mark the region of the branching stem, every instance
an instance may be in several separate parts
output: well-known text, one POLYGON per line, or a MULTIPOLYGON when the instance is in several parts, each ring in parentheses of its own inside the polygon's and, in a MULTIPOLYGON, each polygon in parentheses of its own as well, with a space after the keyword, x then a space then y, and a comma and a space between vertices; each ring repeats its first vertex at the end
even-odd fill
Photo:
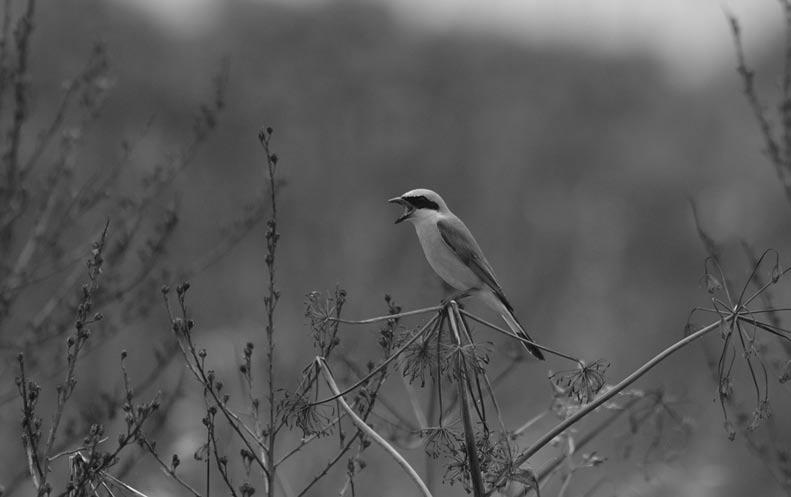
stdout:
POLYGON ((333 401, 349 393, 364 384, 399 356, 405 350, 425 333, 433 323, 437 320, 439 316, 435 315, 430 320, 425 323, 421 329, 417 332, 398 349, 394 352, 384 361, 378 366, 372 370, 364 377, 343 391, 327 398, 311 403, 311 405, 318 405, 333 401))
POLYGON ((460 313, 467 317, 496 331, 506 335, 523 343, 528 344, 554 355, 564 358, 583 366, 585 365, 581 360, 564 353, 518 336, 513 333, 483 319, 465 310, 460 309, 460 313))
MULTIPOLYGON (((723 322, 718 320, 703 327, 670 346, 658 354, 599 397, 571 416, 561 422, 542 436, 531 446, 517 457, 514 462, 514 467, 525 463, 526 461, 563 432, 622 391, 672 354, 682 348, 718 328, 723 322)), ((505 475, 501 475, 496 483, 500 484, 505 475)), ((731 321, 736 318, 730 316, 725 319, 731 321)), ((492 487, 497 488, 497 484, 492 487)))
POLYGON ((317 356, 315 360, 321 370, 330 389, 335 395, 340 405, 357 427, 378 444, 390 455, 415 483, 424 497, 431 497, 431 493, 416 471, 409 464, 391 445, 359 417, 351 407, 345 400, 336 383, 323 358, 317 356))
POLYGON ((616 395, 620 393, 635 381, 675 352, 719 327, 722 322, 716 321, 705 326, 665 349, 588 405, 576 413, 557 425, 538 440, 519 457, 516 462, 521 464, 561 433, 591 412, 596 409, 616 395))

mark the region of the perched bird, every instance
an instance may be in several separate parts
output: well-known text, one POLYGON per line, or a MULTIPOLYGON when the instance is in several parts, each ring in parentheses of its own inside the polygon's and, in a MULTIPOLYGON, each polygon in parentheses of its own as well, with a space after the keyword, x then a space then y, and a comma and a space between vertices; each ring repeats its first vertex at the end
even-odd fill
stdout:
MULTIPOLYGON (((406 220, 413 224, 427 260, 435 272, 446 282, 465 296, 469 295, 477 297, 489 307, 498 312, 515 335, 533 341, 516 318, 513 308, 506 298, 498 282, 490 265, 472 234, 463 222, 449 210, 443 199, 435 192, 425 189, 415 189, 387 201, 404 207, 403 213, 395 220, 396 224, 406 220)), ((532 355, 539 359, 544 360, 541 350, 532 345, 521 342, 532 355)))

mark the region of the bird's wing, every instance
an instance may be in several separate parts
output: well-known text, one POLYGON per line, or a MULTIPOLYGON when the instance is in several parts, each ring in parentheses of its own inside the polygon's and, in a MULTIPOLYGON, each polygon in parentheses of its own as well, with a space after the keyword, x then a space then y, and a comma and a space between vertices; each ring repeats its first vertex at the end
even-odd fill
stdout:
POLYGON ((454 217, 447 217, 436 222, 442 239, 467 267, 488 286, 509 310, 513 310, 496 279, 492 268, 484 256, 482 251, 470 231, 462 221, 454 217))

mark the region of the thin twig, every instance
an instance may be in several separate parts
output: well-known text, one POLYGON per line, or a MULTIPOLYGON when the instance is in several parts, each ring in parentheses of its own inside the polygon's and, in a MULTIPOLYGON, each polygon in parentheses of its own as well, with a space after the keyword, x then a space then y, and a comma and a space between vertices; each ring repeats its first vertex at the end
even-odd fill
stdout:
POLYGON ((391 314, 360 320, 348 320, 330 316, 327 319, 347 324, 369 324, 394 319, 415 315, 439 311, 444 306, 433 306, 419 309, 395 314, 391 314))
POLYGON ((311 442, 319 437, 346 417, 346 413, 342 413, 329 422, 320 429, 316 430, 316 432, 302 438, 298 444, 277 460, 274 464, 275 469, 311 442))
POLYGON ((564 358, 581 365, 585 364, 579 359, 564 353, 537 343, 519 336, 505 329, 487 321, 463 309, 460 309, 460 313, 465 316, 470 318, 475 321, 512 338, 518 340, 523 343, 531 345, 551 354, 564 358))
MULTIPOLYGON (((54 455, 49 457, 49 461, 51 462, 59 458, 67 455, 71 455, 89 449, 90 448, 86 446, 78 447, 78 448, 66 450, 54 455)), ((110 437, 106 437, 99 440, 98 443, 100 444, 108 440, 110 437)))
MULTIPOLYGON (((601 422, 595 427, 578 439, 575 439, 575 450, 579 451, 581 449, 591 441, 598 435, 614 423, 623 413, 627 412, 638 402, 644 397, 633 397, 623 406, 601 422)), ((536 476, 540 482, 546 479, 568 456, 564 454, 557 457, 541 469, 536 476)))
POLYGON ((435 315, 424 324, 423 327, 379 365, 373 369, 364 377, 340 393, 311 403, 312 406, 318 405, 333 401, 340 397, 349 393, 364 384, 398 357, 406 349, 426 332, 433 323, 437 320, 439 316, 435 315))

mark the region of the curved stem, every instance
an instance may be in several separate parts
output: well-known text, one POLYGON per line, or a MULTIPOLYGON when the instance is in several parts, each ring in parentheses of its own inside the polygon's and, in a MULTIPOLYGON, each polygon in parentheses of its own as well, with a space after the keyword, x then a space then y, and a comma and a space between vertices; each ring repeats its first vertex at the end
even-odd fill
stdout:
POLYGON ((362 431, 369 437, 380 445, 402 468, 418 487, 421 493, 425 497, 432 497, 431 493, 416 471, 409 464, 390 444, 360 418, 348 404, 342 395, 338 387, 323 358, 316 357, 316 362, 321 370, 330 389, 337 397, 338 401, 341 406, 347 413, 358 429, 362 431))
POLYGON ((313 402, 309 405, 313 406, 323 404, 337 399, 340 397, 349 393, 368 381, 390 363, 394 360, 407 348, 425 333, 430 326, 438 320, 439 314, 430 319, 426 324, 398 349, 392 355, 371 371, 364 377, 343 391, 321 400, 313 402))
POLYGON ((521 464, 561 433, 591 412, 615 396, 673 353, 715 329, 720 326, 721 321, 715 321, 691 334, 662 351, 635 371, 598 398, 573 415, 557 425, 543 436, 516 459, 515 464, 521 464))
MULTIPOLYGON (((673 353, 705 335, 719 327, 723 321, 718 320, 703 327, 665 349, 588 405, 558 424, 540 438, 531 446, 514 460, 514 468, 524 463, 541 449, 566 430, 626 388, 673 353)), ((489 493, 496 489, 506 475, 502 473, 489 493)), ((735 316, 728 316, 725 320, 732 321, 735 316)))

